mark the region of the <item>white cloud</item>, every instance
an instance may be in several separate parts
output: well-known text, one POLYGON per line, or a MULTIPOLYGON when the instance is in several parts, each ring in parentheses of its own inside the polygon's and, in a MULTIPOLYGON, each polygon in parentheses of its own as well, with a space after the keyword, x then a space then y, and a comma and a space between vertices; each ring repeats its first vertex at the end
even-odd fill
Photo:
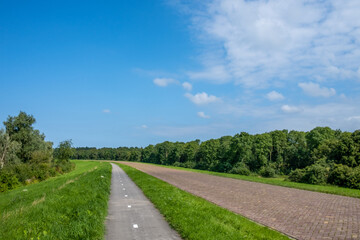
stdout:
POLYGON ((198 112, 197 114, 199 117, 207 119, 211 117, 207 115, 203 112, 198 112))
POLYGON ((192 84, 191 84, 188 82, 184 82, 182 85, 185 90, 187 91, 191 91, 192 89, 192 84))
POLYGON ((360 20, 359 16, 360 6, 360 0, 349 0, 345 1, 333 0, 324 1, 306 0, 266 0, 259 1, 237 0, 212 0, 201 5, 198 1, 187 8, 186 12, 192 16, 192 28, 203 47, 205 57, 199 56, 205 70, 189 72, 189 77, 193 79, 203 79, 213 82, 226 82, 230 79, 247 87, 261 87, 272 86, 275 81, 287 82, 290 78, 294 80, 315 77, 335 81, 342 79, 357 79, 360 59, 360 20), (209 62, 205 56, 214 56, 215 60, 209 62))
POLYGON ((104 113, 108 113, 112 112, 108 109, 103 109, 102 113, 103 112, 104 113))
POLYGON ((216 83, 221 83, 228 82, 228 81, 230 78, 231 77, 225 67, 221 65, 212 65, 214 66, 210 66, 203 71, 193 72, 188 72, 188 76, 192 79, 198 80, 197 79, 210 81, 216 83))
POLYGON ((145 125, 141 125, 141 128, 146 129, 148 128, 148 126, 144 124, 145 125))
POLYGON ((346 120, 351 121, 360 121, 360 116, 353 116, 351 117, 350 117, 346 120))
POLYGON ((162 87, 165 87, 169 85, 170 84, 178 83, 178 81, 172 78, 155 78, 153 81, 155 85, 162 87))
POLYGON ((329 97, 335 95, 336 93, 335 89, 331 88, 322 87, 321 88, 319 84, 310 82, 306 83, 303 82, 298 84, 298 86, 307 94, 311 96, 318 97, 329 97))
POLYGON ((284 98, 284 96, 282 94, 275 91, 272 91, 270 92, 265 96, 271 101, 283 100, 284 98))
POLYGON ((301 110, 299 107, 287 105, 283 105, 281 108, 282 111, 286 113, 293 113, 300 112, 301 110))
POLYGON ((194 103, 198 105, 201 105, 210 103, 219 102, 221 99, 213 95, 208 95, 207 93, 203 92, 202 93, 198 93, 194 95, 190 94, 191 93, 186 93, 185 96, 186 97, 194 103))

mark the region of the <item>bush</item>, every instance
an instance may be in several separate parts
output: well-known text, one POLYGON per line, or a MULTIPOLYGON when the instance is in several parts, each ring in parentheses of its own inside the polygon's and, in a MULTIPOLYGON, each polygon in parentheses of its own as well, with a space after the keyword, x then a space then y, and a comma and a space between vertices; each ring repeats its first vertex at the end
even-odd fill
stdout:
POLYGON ((270 166, 265 166, 267 167, 261 167, 260 172, 259 170, 259 174, 263 177, 274 177, 275 175, 275 169, 270 166))
POLYGON ((305 168, 305 173, 303 177, 301 182, 312 184, 323 184, 327 183, 327 182, 329 171, 327 168, 319 164, 314 164, 305 168))
POLYGON ((340 186, 358 189, 360 189, 360 167, 352 168, 349 167, 345 165, 339 164, 335 164, 333 168, 331 169, 328 180, 328 183, 340 186))
POLYGON ((11 166, 10 167, 10 172, 11 172, 18 178, 19 182, 23 183, 28 179, 30 179, 34 177, 34 174, 32 168, 30 164, 16 164, 11 166))
POLYGON ((302 180, 305 174, 305 170, 303 169, 296 169, 292 171, 291 171, 289 175, 288 174, 288 179, 293 182, 300 182, 304 181, 302 180))
POLYGON ((71 163, 70 161, 64 160, 58 160, 55 165, 56 169, 56 171, 62 174, 62 173, 66 173, 69 172, 75 168, 75 164, 71 163))
POLYGON ((246 164, 245 164, 241 162, 242 163, 239 163, 235 164, 235 165, 229 172, 229 173, 242 175, 249 176, 251 172, 250 171, 246 164))
POLYGON ((19 181, 18 180, 15 175, 14 175, 7 171, 2 170, 1 172, 0 170, 0 192, 3 192, 15 188, 20 185, 19 181))
POLYGON ((51 167, 50 164, 44 163, 40 163, 38 164, 32 164, 32 168, 33 172, 35 178, 40 180, 41 181, 42 181, 50 177, 50 171, 51 167))

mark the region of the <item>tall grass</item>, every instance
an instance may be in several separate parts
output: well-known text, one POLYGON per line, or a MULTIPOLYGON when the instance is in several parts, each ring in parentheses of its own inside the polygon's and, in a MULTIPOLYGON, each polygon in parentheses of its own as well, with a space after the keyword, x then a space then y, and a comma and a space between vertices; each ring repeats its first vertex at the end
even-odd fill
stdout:
POLYGON ((110 190, 111 176, 111 167, 109 163, 95 162, 75 161, 77 167, 72 172, 35 184, 22 187, 0 194, 0 239, 103 239, 105 230, 104 223, 107 212, 107 207, 110 190))
POLYGON ((196 240, 208 240, 257 239, 288 239, 288 237, 268 228, 257 224, 243 217, 184 191, 177 188, 165 182, 126 165, 118 164, 141 189, 144 193, 153 203, 165 217, 172 227, 181 235, 183 239, 196 240))

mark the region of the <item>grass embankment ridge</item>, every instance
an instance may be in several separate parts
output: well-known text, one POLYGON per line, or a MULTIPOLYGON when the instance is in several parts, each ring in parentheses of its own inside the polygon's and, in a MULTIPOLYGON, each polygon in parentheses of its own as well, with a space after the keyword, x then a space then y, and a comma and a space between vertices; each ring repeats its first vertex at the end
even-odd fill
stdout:
POLYGON ((52 178, 36 184, 25 186, 0 194, 0 239, 103 239, 105 231, 104 221, 107 214, 107 208, 110 191, 111 175, 111 167, 109 163, 75 161, 77 167, 72 172, 56 177, 52 178))
POLYGON ((149 163, 143 163, 146 164, 153 165, 173 169, 182 170, 212 175, 217 176, 230 178, 248 181, 280 186, 299 189, 337 195, 352 197, 356 198, 360 198, 360 190, 341 187, 330 185, 317 185, 301 183, 293 182, 287 180, 283 177, 273 178, 266 178, 258 176, 247 176, 235 174, 215 172, 203 170, 179 167, 164 165, 149 163))
POLYGON ((196 240, 215 240, 224 239, 228 240, 235 239, 288 239, 288 237, 266 227, 257 224, 241 216, 198 197, 177 188, 165 182, 131 167, 122 164, 118 164, 143 192, 146 196, 159 210, 164 216, 171 226, 180 234, 183 239, 196 240))

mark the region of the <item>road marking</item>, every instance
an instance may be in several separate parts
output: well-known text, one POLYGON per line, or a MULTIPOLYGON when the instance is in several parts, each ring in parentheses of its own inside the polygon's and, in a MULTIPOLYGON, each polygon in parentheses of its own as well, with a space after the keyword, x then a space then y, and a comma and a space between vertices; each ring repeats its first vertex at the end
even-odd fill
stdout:
POLYGON ((128 197, 128 195, 125 195, 125 197, 128 197))
POLYGON ((133 224, 133 228, 138 228, 138 225, 137 224, 133 224))
POLYGON ((121 184, 122 186, 124 185, 122 184, 121 184))
POLYGON ((131 205, 128 205, 128 208, 131 208, 131 205))
POLYGON ((125 190, 125 188, 122 189, 125 190))

